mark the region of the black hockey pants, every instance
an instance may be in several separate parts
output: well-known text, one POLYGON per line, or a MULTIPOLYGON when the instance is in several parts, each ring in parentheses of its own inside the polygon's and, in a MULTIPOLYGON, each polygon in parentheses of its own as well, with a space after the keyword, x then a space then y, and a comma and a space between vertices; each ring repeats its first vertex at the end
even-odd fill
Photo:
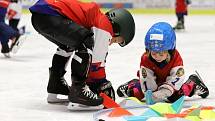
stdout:
POLYGON ((90 39, 93 35, 93 33, 89 30, 73 22, 69 19, 65 17, 61 16, 55 16, 43 14, 36 13, 32 13, 32 24, 36 31, 38 32, 49 40, 57 45, 61 48, 68 48, 68 47, 73 50, 74 50, 78 49, 84 42, 84 45, 91 49, 93 48, 94 42, 92 39, 90 39))
POLYGON ((32 24, 36 31, 38 32, 52 42, 59 46, 59 47, 67 52, 70 52, 76 50, 73 59, 71 63, 71 68, 72 72, 71 76, 72 78, 73 84, 82 84, 85 80, 87 77, 88 72, 90 63, 91 63, 92 57, 92 50, 94 46, 93 33, 89 30, 75 23, 71 20, 65 17, 61 16, 55 16, 43 14, 36 13, 32 13, 32 24))

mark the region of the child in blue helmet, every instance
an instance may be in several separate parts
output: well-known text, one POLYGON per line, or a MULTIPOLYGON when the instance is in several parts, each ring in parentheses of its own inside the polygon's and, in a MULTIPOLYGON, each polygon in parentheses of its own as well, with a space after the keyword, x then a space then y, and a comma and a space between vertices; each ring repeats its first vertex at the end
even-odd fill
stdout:
POLYGON ((145 37, 145 42, 146 52, 142 55, 140 64, 140 68, 137 73, 138 79, 134 79, 122 85, 117 89, 117 93, 119 97, 135 97, 140 100, 144 100, 145 95, 144 93, 148 90, 152 90, 152 101, 157 102, 164 101, 173 102, 180 98, 181 96, 185 95, 190 97, 196 94, 202 97, 202 98, 206 98, 209 94, 209 90, 208 89, 200 78, 196 74, 190 75, 188 80, 184 84, 184 74, 183 61, 176 47, 176 36, 172 26, 165 22, 158 22, 153 25, 148 31, 145 37))

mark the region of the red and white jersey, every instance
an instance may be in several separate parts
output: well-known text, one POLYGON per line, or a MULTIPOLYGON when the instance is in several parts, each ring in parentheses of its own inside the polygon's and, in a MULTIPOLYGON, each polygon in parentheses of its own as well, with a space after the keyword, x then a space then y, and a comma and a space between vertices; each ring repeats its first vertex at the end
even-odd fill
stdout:
MULTIPOLYGON (((109 43, 112 38, 113 34, 112 24, 110 22, 107 16, 101 12, 99 6, 95 3, 93 2, 89 3, 85 3, 75 0, 47 0, 45 1, 61 14, 69 18, 76 23, 88 29, 93 31, 94 35, 94 43, 95 43, 92 56, 92 64, 97 66, 98 67, 96 68, 105 67, 105 60, 107 55, 109 43)), ((103 78, 106 76, 104 68, 99 72, 97 72, 94 74, 90 72, 90 75, 92 75, 94 79, 93 75, 97 76, 100 75, 99 78, 103 78)))
POLYGON ((21 17, 22 11, 22 7, 21 3, 17 2, 19 3, 11 2, 8 7, 7 15, 8 19, 20 19, 21 17))
POLYGON ((184 77, 183 61, 177 49, 171 58, 171 60, 165 66, 161 68, 151 61, 146 53, 143 54, 141 58, 140 69, 138 72, 138 75, 139 77, 142 90, 144 92, 148 89, 155 91, 162 87, 169 89, 173 94, 175 90, 179 90, 184 82, 184 77))

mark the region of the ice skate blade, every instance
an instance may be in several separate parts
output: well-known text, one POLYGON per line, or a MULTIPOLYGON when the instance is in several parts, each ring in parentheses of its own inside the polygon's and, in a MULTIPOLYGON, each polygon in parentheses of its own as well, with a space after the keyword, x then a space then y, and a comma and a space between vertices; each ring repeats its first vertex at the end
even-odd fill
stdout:
POLYGON ((187 31, 184 30, 186 29, 174 29, 175 32, 182 32, 182 33, 187 31))
POLYGON ((3 55, 7 58, 11 58, 10 54, 8 53, 3 53, 3 55))
POLYGON ((102 104, 98 106, 89 106, 76 103, 69 102, 69 103, 67 107, 69 110, 74 111, 84 111, 97 110, 103 109, 104 107, 102 104))
POLYGON ((53 104, 61 103, 59 104, 69 103, 69 100, 67 99, 63 99, 56 97, 59 95, 57 94, 48 93, 47 102, 53 104))
POLYGON ((19 39, 15 42, 15 45, 11 48, 10 49, 13 54, 16 54, 22 45, 25 40, 26 40, 27 36, 25 35, 21 35, 19 39))

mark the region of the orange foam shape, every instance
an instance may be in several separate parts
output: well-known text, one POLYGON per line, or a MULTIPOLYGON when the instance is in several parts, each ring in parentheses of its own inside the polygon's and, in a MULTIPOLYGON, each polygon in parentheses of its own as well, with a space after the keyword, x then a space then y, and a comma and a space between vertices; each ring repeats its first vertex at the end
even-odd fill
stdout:
POLYGON ((180 117, 178 118, 183 118, 188 114, 165 114, 165 117, 168 118, 173 118, 180 117))
POLYGON ((201 107, 201 110, 211 110, 215 109, 213 106, 205 106, 201 107))
POLYGON ((120 105, 119 105, 113 100, 108 96, 105 94, 104 93, 100 93, 100 95, 103 99, 103 105, 107 108, 113 108, 120 107, 120 105))
POLYGON ((114 109, 113 110, 108 116, 111 117, 119 117, 124 116, 133 115, 133 114, 126 110, 120 107, 118 107, 114 109))

